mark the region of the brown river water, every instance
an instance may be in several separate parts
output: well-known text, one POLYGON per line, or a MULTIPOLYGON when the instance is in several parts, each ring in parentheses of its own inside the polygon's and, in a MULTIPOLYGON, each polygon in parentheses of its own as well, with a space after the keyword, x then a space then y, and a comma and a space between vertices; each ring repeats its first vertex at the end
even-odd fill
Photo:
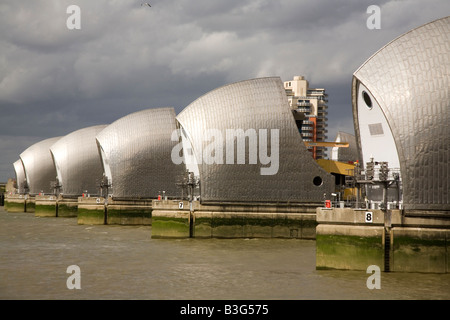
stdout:
POLYGON ((371 300, 450 299, 450 274, 392 273, 380 273, 380 289, 369 289, 366 283, 370 274, 365 271, 315 270, 315 241, 292 239, 151 239, 151 226, 78 225, 76 218, 38 218, 32 213, 8 213, 0 206, 0 299, 5 300, 73 300, 97 299, 108 300, 304 300, 371 300), (78 283, 81 289, 69 289, 67 283, 72 274, 67 268, 73 265, 79 266, 78 283))

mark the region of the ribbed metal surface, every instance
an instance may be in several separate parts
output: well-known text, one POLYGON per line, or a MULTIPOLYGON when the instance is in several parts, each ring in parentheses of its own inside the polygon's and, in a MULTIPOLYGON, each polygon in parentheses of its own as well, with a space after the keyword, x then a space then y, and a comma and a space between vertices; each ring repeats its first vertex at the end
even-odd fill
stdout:
POLYGON ((53 193, 53 189, 51 186, 51 182, 56 180, 56 173, 54 163, 50 151, 50 147, 62 137, 56 137, 43 140, 31 146, 20 154, 20 158, 22 161, 29 190, 29 195, 35 195, 41 192, 48 193, 53 193))
POLYGON ((122 198, 156 198, 159 192, 166 191, 167 197, 180 197, 182 190, 177 185, 182 179, 185 172, 185 165, 175 165, 171 159, 171 151, 178 141, 171 141, 172 132, 177 129, 174 108, 163 108, 149 109, 133 113, 119 119, 108 126, 97 135, 98 146, 102 154, 105 170, 112 186, 113 197, 122 198))
POLYGON ((16 161, 13 164, 16 176, 17 188, 17 192, 20 194, 24 194, 25 192, 25 186, 26 180, 25 173, 22 162, 20 159, 16 161))
POLYGON ((354 118, 358 143, 364 144, 364 140, 360 142, 357 106, 357 98, 359 83, 363 84, 377 101, 388 122, 394 138, 399 157, 403 190, 404 209, 419 210, 450 210, 450 82, 450 17, 446 17, 416 28, 392 41, 377 52, 370 58, 354 73, 352 93, 354 118))
MULTIPOLYGON (((199 167, 201 194, 202 202, 289 202, 318 202, 323 200, 324 192, 330 193, 334 183, 332 177, 319 167, 305 147, 294 120, 281 79, 277 77, 271 77, 243 81, 227 85, 216 89, 195 100, 178 115, 177 119, 190 138, 199 167), (260 139, 264 135, 270 143, 271 139, 270 133, 272 129, 279 130, 279 160, 277 173, 262 175, 261 168, 269 168, 273 164, 262 164, 260 156, 255 163, 250 164, 249 149, 245 151, 245 164, 238 164, 236 156, 232 163, 226 161, 226 130, 240 130, 246 131, 254 129, 260 139), (204 152, 211 147, 211 142, 205 140, 204 134, 211 131, 220 132, 223 138, 216 146, 223 151, 222 164, 217 162, 210 164, 205 161, 204 152), (324 182, 317 187, 312 181, 318 176, 324 182), (266 133, 259 131, 266 128, 266 133)), ((269 142, 267 155, 274 150, 269 142)), ((259 141, 258 149, 262 148, 259 141)), ((231 145, 235 142, 229 139, 231 145)))
POLYGON ((53 157, 59 182, 61 188, 60 192, 66 196, 79 196, 86 191, 91 194, 100 194, 99 189, 100 182, 103 176, 103 169, 96 142, 96 135, 107 125, 98 125, 77 130, 63 137, 49 148, 53 157))

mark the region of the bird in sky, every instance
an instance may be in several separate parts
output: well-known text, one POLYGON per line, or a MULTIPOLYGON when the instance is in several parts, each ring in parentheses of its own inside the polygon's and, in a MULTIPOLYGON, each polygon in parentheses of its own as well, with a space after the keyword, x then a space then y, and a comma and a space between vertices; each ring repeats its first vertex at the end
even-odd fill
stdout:
POLYGON ((142 3, 141 6, 147 5, 146 6, 150 7, 152 6, 148 3, 142 3))

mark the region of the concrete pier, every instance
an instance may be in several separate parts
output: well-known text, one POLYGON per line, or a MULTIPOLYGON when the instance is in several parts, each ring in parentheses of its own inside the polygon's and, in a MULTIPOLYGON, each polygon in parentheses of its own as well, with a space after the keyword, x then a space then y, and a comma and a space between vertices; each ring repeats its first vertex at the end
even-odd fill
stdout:
POLYGON ((68 198, 63 196, 58 198, 57 207, 57 216, 60 217, 77 217, 78 213, 78 199, 76 198, 68 198))
POLYGON ((115 224, 124 225, 152 225, 152 199, 118 199, 99 197, 78 197, 78 224, 106 224, 111 225, 115 224))
POLYGON ((101 197, 79 197, 78 201, 77 220, 78 224, 87 224, 91 225, 98 224, 106 224, 106 211, 105 198, 101 197))
POLYGON ((377 265, 384 271, 439 273, 448 273, 450 269, 450 256, 449 252, 450 240, 450 219, 445 214, 434 216, 427 214, 413 214, 399 210, 389 210, 387 215, 383 210, 374 210, 339 208, 317 208, 316 251, 316 269, 332 269, 365 270, 371 265, 377 265))
POLYGON ((152 199, 120 199, 108 198, 107 205, 107 224, 134 225, 152 225, 152 199))
POLYGON ((5 198, 4 206, 6 211, 11 212, 34 212, 35 210, 35 197, 28 195, 16 194, 12 194, 14 195, 7 195, 5 198))
POLYGON ((316 218, 315 211, 316 205, 282 205, 228 204, 213 204, 204 205, 194 200, 191 205, 188 201, 167 200, 163 201, 154 200, 152 216, 152 238, 281 238, 315 239, 316 218))
POLYGON ((78 199, 73 197, 69 198, 62 195, 39 195, 35 197, 35 215, 41 217, 77 217, 78 199))
POLYGON ((40 217, 57 217, 58 196, 54 195, 39 195, 35 197, 35 216, 40 217))

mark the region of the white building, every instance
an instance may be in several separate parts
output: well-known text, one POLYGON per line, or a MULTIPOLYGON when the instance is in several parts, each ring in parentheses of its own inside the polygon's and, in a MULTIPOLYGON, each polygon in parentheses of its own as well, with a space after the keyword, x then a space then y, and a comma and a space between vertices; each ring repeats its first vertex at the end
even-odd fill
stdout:
MULTIPOLYGON (((303 139, 303 141, 316 142, 325 142, 327 138, 327 101, 327 95, 324 88, 309 88, 309 82, 302 76, 294 76, 293 80, 284 81, 284 85, 288 98, 289 103, 292 109, 302 113, 306 116, 303 121, 297 121, 297 125, 303 139)), ((325 148, 321 147, 311 146, 307 148, 313 153, 313 159, 321 159, 325 157, 325 148)))

